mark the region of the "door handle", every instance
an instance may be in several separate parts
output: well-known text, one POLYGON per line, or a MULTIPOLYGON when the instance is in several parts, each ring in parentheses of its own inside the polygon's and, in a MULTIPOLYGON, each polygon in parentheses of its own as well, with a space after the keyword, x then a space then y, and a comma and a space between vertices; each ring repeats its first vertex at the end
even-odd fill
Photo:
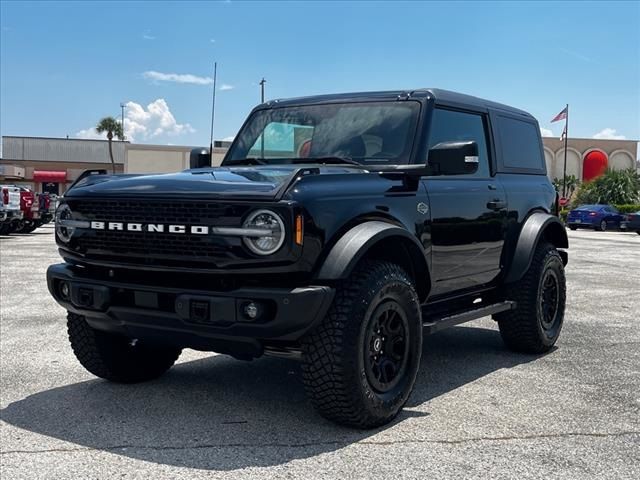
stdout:
POLYGON ((491 190, 497 190, 497 186, 494 184, 488 184, 488 189, 491 190))
POLYGON ((498 210, 502 210, 507 208, 507 204, 505 201, 497 200, 492 200, 494 201, 489 201, 486 205, 488 209, 498 211, 498 210))

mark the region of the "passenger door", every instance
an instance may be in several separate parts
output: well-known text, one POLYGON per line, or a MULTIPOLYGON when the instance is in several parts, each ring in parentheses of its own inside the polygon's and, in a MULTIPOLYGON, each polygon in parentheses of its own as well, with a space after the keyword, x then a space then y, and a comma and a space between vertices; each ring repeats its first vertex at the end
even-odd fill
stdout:
POLYGON ((485 114, 437 108, 433 112, 429 141, 429 147, 448 141, 474 140, 477 144, 479 153, 479 166, 476 173, 467 175, 427 177, 423 179, 429 196, 431 211, 431 226, 433 296, 486 284, 495 278, 500 270, 500 259, 505 236, 504 232, 507 210, 506 195, 500 183, 490 174, 488 120, 485 114))

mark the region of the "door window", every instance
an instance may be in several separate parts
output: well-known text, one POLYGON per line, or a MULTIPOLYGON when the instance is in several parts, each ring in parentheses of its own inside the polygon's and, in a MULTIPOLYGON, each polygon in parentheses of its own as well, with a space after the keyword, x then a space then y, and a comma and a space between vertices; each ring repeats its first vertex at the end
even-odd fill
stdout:
POLYGON ((469 176, 486 177, 490 176, 489 163, 486 135, 486 123, 482 115, 436 108, 432 119, 429 146, 430 148, 442 142, 457 141, 467 141, 471 140, 476 142, 478 147, 479 160, 479 164, 477 172, 469 176))

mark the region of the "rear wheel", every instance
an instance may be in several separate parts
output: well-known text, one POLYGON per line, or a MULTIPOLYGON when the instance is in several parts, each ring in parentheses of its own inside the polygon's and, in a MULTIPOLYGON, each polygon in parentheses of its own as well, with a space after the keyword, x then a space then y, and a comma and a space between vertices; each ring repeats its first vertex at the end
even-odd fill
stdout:
POLYGON ((5 223, 5 224, 0 225, 0 235, 8 235, 11 231, 11 227, 9 223, 5 223))
POLYGON ((548 243, 541 243, 537 245, 530 267, 522 279, 506 286, 508 299, 517 301, 516 309, 498 314, 494 317, 498 322, 501 335, 506 345, 512 350, 530 353, 542 353, 551 349, 558 339, 563 323, 566 298, 566 286, 563 262, 558 252, 554 246, 548 243))
POLYGON ((361 428, 372 428, 390 422, 405 404, 413 388, 420 361, 422 348, 422 327, 420 303, 410 278, 403 269, 392 263, 377 261, 366 261, 357 268, 349 279, 339 286, 331 309, 322 323, 303 340, 303 379, 307 393, 313 405, 324 417, 341 424, 361 428))
POLYGON ((181 349, 173 347, 163 347, 148 345, 143 342, 123 336, 96 330, 89 325, 83 316, 68 312, 68 335, 74 354, 85 369, 97 376, 117 383, 133 383, 142 382, 154 379, 166 372, 175 362, 181 353, 181 349))
POLYGON ((570 230, 574 231, 578 229, 577 228, 576 226, 569 225, 571 226, 569 226, 570 230))

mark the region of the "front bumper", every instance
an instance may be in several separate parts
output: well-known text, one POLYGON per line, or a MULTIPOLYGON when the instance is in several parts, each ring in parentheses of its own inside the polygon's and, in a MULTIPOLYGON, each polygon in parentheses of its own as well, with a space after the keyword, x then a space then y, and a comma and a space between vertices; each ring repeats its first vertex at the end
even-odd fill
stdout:
POLYGON ((327 286, 311 286, 288 289, 282 288, 243 288, 221 292, 182 289, 178 286, 171 288, 92 279, 82 270, 67 264, 56 264, 47 269, 47 280, 49 291, 56 301, 67 310, 84 316, 93 328, 125 335, 132 338, 146 339, 162 343, 247 357, 260 357, 266 347, 294 344, 324 317, 333 299, 335 290, 327 286), (248 320, 243 314, 243 308, 250 302, 257 303, 259 315, 255 320, 248 320), (68 293, 65 298, 62 289, 63 282, 67 283, 68 293))

